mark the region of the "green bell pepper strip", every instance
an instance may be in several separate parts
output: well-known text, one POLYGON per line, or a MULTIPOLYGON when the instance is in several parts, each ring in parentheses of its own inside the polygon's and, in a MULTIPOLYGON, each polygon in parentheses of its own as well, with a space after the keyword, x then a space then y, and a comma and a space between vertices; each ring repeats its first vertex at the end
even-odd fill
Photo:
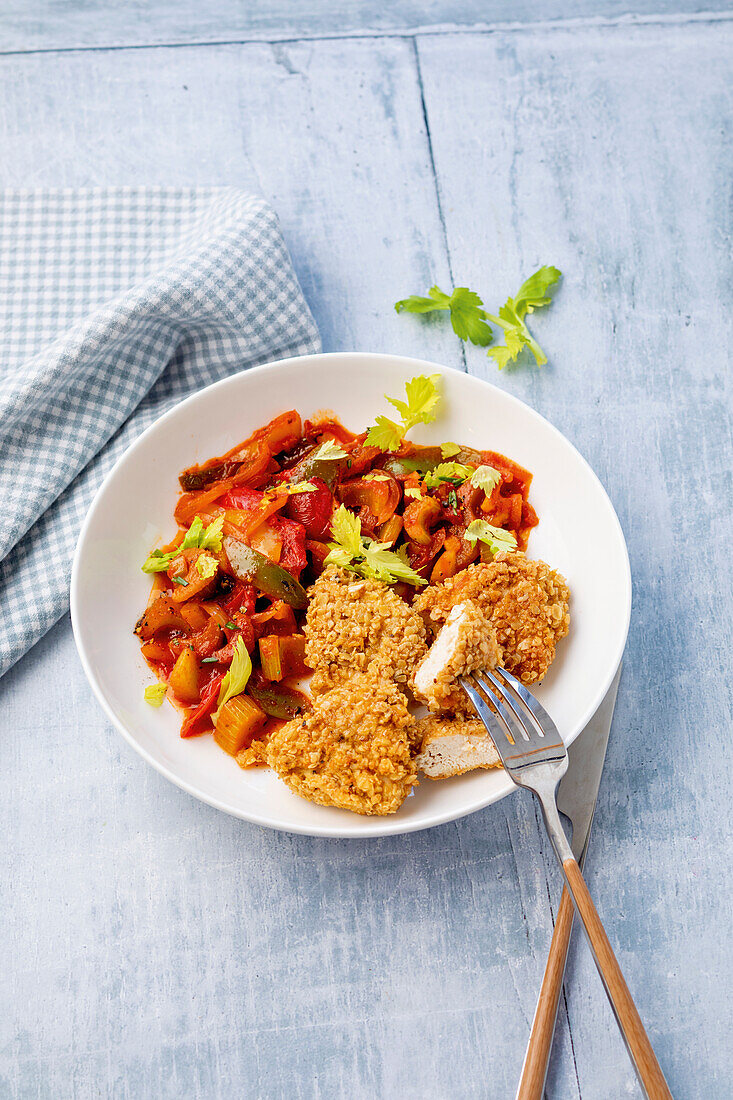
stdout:
POLYGON ((279 599, 296 609, 304 609, 308 603, 308 598, 304 589, 290 573, 279 565, 271 561, 261 553, 235 538, 226 537, 223 542, 225 552, 234 573, 239 579, 252 583, 261 593, 274 599, 279 599))
POLYGON ((309 700, 304 694, 295 689, 277 685, 260 686, 250 683, 247 688, 247 692, 269 716, 281 719, 290 719, 309 707, 309 700))

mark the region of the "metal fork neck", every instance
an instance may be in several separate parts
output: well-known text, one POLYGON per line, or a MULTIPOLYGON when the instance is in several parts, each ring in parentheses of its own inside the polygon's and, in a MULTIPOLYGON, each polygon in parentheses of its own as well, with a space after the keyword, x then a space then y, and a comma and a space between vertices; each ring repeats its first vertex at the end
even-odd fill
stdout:
MULTIPOLYGON (((558 776, 556 766, 552 764, 539 764, 532 768, 532 790, 540 803, 548 834, 562 866, 567 858, 574 858, 570 844, 562 824, 556 801, 556 792, 561 776, 558 776)), ((518 780, 521 785, 521 777, 518 780)))

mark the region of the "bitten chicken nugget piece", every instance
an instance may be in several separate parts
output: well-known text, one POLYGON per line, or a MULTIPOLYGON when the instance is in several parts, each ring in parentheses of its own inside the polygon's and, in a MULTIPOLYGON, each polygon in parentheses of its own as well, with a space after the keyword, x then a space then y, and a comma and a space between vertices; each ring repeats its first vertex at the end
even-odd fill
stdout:
POLYGON ((354 673, 331 691, 316 697, 312 710, 288 723, 270 736, 267 747, 267 762, 296 794, 321 805, 334 806, 361 814, 380 815, 395 813, 417 781, 416 768, 411 758, 410 737, 415 721, 408 711, 405 696, 391 681, 382 681, 369 674, 354 673))
POLYGON ((453 607, 462 601, 473 600, 488 613, 494 626, 503 655, 503 666, 528 685, 542 679, 554 657, 557 642, 569 632, 569 590, 564 578, 544 562, 527 559, 522 553, 499 553, 492 562, 472 565, 443 583, 430 586, 416 597, 413 607, 422 614, 433 631, 444 623, 453 607))
POLYGON ((414 677, 414 694, 434 712, 447 711, 471 715, 475 713, 468 697, 458 682, 459 677, 479 669, 492 669, 500 663, 502 656, 490 617, 475 601, 468 600, 453 607, 426 656, 416 670, 414 677))
POLYGON ((421 617, 387 585, 379 581, 363 579, 352 573, 329 566, 310 589, 310 599, 304 631, 306 639, 306 662, 314 671, 310 692, 315 696, 329 690, 351 673, 369 671, 398 683, 407 683, 427 650, 425 625, 421 617))
POLYGON ((471 770, 501 767, 501 761, 491 738, 480 719, 448 718, 431 715, 416 722, 418 730, 422 735, 421 749, 415 760, 416 766, 432 779, 440 779, 462 774, 471 770))

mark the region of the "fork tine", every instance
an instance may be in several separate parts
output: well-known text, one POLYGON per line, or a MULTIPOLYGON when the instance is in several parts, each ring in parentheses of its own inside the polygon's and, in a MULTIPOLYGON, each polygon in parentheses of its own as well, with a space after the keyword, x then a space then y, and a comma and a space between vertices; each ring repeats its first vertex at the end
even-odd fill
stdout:
MULTIPOLYGON (((515 782, 519 785, 526 785, 520 773, 547 758, 547 747, 550 751, 552 761, 557 755, 555 745, 551 744, 546 747, 541 739, 536 736, 525 738, 519 734, 520 725, 515 719, 512 725, 507 710, 489 687, 477 679, 476 674, 461 678, 461 684, 471 700, 493 741, 504 767, 515 782)), ((567 758, 565 754, 565 765, 567 765, 567 758)), ((563 745, 562 754, 566 753, 563 745)))
POLYGON ((472 677, 487 694, 499 713, 504 722, 509 728, 516 745, 520 746, 534 740, 537 736, 537 732, 534 728, 532 721, 528 723, 518 708, 514 706, 511 699, 496 682, 488 683, 486 678, 490 673, 475 671, 472 677))
POLYGON ((490 681, 490 690, 506 703, 530 738, 537 736, 545 738, 545 731, 531 711, 523 702, 520 696, 512 690, 510 686, 505 684, 489 669, 480 674, 490 681))
POLYGON ((530 713, 535 723, 543 732, 545 737, 550 735, 562 740, 556 725, 542 705, 517 678, 503 668, 497 667, 494 671, 510 692, 513 690, 519 697, 530 713))
POLYGON ((461 681, 463 688, 467 693, 477 712, 490 734, 495 743, 498 752, 503 760, 502 743, 512 744, 508 735, 508 729, 503 726, 494 712, 490 708, 486 701, 475 685, 473 677, 462 677, 461 681))

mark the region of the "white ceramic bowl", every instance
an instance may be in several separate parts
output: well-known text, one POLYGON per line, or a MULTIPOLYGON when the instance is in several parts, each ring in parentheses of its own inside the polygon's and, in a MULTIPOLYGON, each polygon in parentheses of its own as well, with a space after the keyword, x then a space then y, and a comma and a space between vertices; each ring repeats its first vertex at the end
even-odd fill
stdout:
POLYGON ((418 443, 434 443, 449 440, 505 453, 535 473, 530 497, 541 519, 530 538, 529 556, 545 559, 567 577, 572 594, 570 635, 560 645, 557 659, 537 693, 569 745, 599 706, 620 662, 628 631, 631 596, 630 568, 624 538, 612 505, 593 471, 569 442, 542 417, 515 398, 473 377, 423 361, 387 355, 336 353, 285 360, 237 374, 188 398, 151 426, 123 456, 102 484, 82 528, 72 572, 71 611, 76 644, 88 679, 107 716, 142 757, 178 786, 213 806, 254 823, 293 832, 336 837, 368 837, 423 829, 469 814, 505 796, 514 788, 502 771, 479 772, 441 782, 423 780, 395 816, 365 817, 315 805, 296 796, 268 769, 243 770, 207 736, 185 740, 179 738, 179 715, 169 704, 155 710, 143 701, 143 687, 154 681, 131 630, 149 595, 149 578, 139 570, 151 547, 174 534, 173 513, 180 469, 230 448, 283 409, 296 408, 304 417, 324 408, 334 409, 346 427, 359 431, 388 409, 383 394, 400 395, 405 381, 417 374, 442 374, 444 399, 438 421, 410 433, 418 443))

